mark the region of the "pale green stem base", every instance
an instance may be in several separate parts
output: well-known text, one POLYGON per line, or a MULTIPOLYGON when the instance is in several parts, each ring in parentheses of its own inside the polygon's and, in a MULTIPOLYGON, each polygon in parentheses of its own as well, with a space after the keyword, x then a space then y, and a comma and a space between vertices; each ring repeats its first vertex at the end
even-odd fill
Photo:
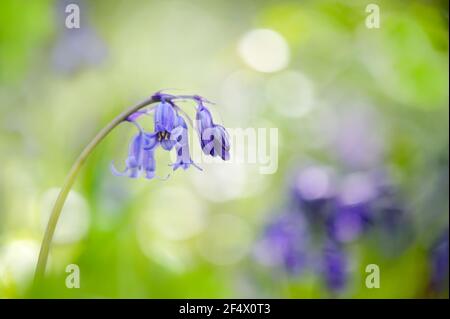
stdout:
POLYGON ((142 108, 152 103, 157 102, 153 97, 151 97, 131 107, 123 112, 114 119, 96 135, 92 141, 88 144, 76 160, 67 176, 52 210, 47 226, 41 246, 34 279, 35 284, 39 283, 44 276, 50 248, 52 240, 61 211, 70 190, 82 166, 85 162, 87 158, 101 141, 118 125, 122 122, 127 119, 128 116, 142 108))

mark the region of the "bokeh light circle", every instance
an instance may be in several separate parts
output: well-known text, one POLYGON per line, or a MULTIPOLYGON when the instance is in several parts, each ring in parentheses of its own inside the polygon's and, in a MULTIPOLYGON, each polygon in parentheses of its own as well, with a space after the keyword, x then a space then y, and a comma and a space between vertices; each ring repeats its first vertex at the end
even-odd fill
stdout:
POLYGON ((250 165, 235 163, 214 163, 203 166, 205 174, 197 174, 192 176, 192 182, 198 193, 205 199, 215 202, 225 202, 231 200, 253 196, 262 191, 267 185, 267 180, 263 178, 264 175, 259 174, 256 167, 251 167, 250 165), (206 173, 208 177, 205 178, 206 173))
MULTIPOLYGON (((56 243, 64 244, 77 242, 78 241, 85 237, 89 229, 90 223, 90 216, 88 204, 84 197, 80 194, 74 191, 70 191, 61 213, 61 215, 56 228, 53 240, 56 243)), ((46 228, 51 211, 60 191, 60 188, 51 188, 44 193, 41 199, 41 229, 44 230, 46 228)))
POLYGON ((300 117, 305 115, 313 109, 315 101, 315 97, 314 86, 311 80, 302 73, 298 71, 286 71, 273 76, 268 82, 266 88, 266 93, 268 101, 272 104, 275 110, 280 114, 287 117, 300 117))
POLYGON ((206 211, 203 204, 197 199, 195 194, 180 187, 163 187, 151 199, 142 212, 140 221, 144 226, 145 231, 149 233, 157 233, 159 236, 169 240, 184 240, 190 238, 203 230, 206 221, 206 211))
POLYGON ((290 56, 289 47, 285 39, 278 33, 269 29, 255 29, 245 34, 240 41, 238 47, 239 54, 246 64, 255 70, 268 73, 279 71, 283 69, 288 65, 290 56))
POLYGON ((23 288, 31 279, 37 261, 39 250, 39 243, 35 241, 27 239, 16 239, 5 243, 4 245, 0 246, 0 283, 6 284, 13 283, 23 288))
POLYGON ((212 216, 204 232, 199 238, 198 247, 201 256, 211 263, 218 265, 230 265, 239 262, 249 251, 251 244, 252 237, 251 233, 251 229, 247 222, 240 217, 230 214, 218 214, 212 216))

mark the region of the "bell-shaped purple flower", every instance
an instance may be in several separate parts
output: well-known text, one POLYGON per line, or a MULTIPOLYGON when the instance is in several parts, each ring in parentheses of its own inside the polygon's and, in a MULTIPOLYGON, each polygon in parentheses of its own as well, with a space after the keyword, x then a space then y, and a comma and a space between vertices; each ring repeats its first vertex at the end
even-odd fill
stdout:
POLYGON ((177 157, 176 161, 172 165, 174 171, 180 167, 186 170, 192 165, 201 170, 192 160, 190 154, 188 138, 188 127, 183 117, 190 118, 175 102, 177 100, 194 100, 198 105, 197 109, 198 131, 201 138, 208 129, 209 136, 206 140, 201 139, 202 150, 206 152, 204 147, 208 147, 208 154, 215 156, 219 155, 226 161, 229 157, 229 151, 230 147, 228 134, 222 126, 214 124, 210 112, 203 104, 207 100, 197 95, 174 95, 163 93, 160 91, 152 95, 152 100, 160 102, 155 106, 146 110, 138 110, 128 116, 125 120, 133 124, 138 128, 139 132, 132 140, 130 144, 128 157, 126 161, 126 167, 123 172, 117 171, 113 164, 111 167, 113 174, 120 176, 128 176, 132 178, 138 177, 142 172, 145 173, 145 177, 150 179, 155 176, 155 167, 154 152, 158 146, 165 150, 169 151, 175 148, 177 157), (147 134, 137 121, 140 117, 154 111, 154 132, 147 134))
POLYGON ((156 106, 154 116, 154 127, 155 133, 160 133, 171 132, 175 125, 176 117, 176 113, 172 105, 169 102, 163 101, 156 106))
POLYGON ((171 135, 171 139, 174 143, 177 157, 176 163, 172 164, 174 171, 180 167, 181 167, 185 170, 189 168, 190 164, 201 170, 201 168, 195 164, 192 160, 190 156, 188 137, 188 128, 183 118, 179 115, 177 115, 177 122, 176 127, 172 130, 171 135))
POLYGON ((212 140, 211 136, 203 133, 205 132, 213 127, 214 123, 213 122, 212 116, 209 110, 200 101, 197 108, 196 117, 197 130, 200 140, 200 145, 203 152, 207 155, 209 155, 209 153, 205 151, 205 146, 209 144, 212 140))
POLYGON ((175 143, 171 137, 171 133, 177 123, 177 115, 175 110, 171 103, 163 101, 157 105, 154 112, 154 130, 157 135, 157 139, 163 149, 170 151, 173 147, 175 143))
POLYGON ((139 177, 140 173, 144 173, 147 179, 152 179, 155 175, 155 169, 154 150, 157 145, 157 140, 155 134, 151 134, 140 131, 132 140, 129 147, 129 152, 124 171, 121 172, 116 169, 112 163, 111 167, 112 173, 117 176, 127 176, 131 178, 135 178, 139 177))
POLYGON ((206 106, 202 102, 202 100, 197 100, 198 104, 196 115, 197 129, 199 135, 200 141, 200 145, 204 154, 214 156, 212 157, 219 156, 224 160, 228 160, 230 157, 229 151, 230 149, 229 136, 227 132, 223 126, 214 123, 210 112, 206 106))
POLYGON ((213 121, 212 116, 210 112, 203 104, 199 104, 196 114, 197 128, 199 132, 199 136, 202 136, 201 132, 213 126, 213 121))
POLYGON ((227 132, 224 127, 220 125, 214 124, 213 127, 207 129, 202 132, 202 141, 210 141, 202 148, 204 153, 210 155, 214 157, 219 156, 224 160, 229 160, 230 156, 229 152, 230 148, 229 136, 227 132))

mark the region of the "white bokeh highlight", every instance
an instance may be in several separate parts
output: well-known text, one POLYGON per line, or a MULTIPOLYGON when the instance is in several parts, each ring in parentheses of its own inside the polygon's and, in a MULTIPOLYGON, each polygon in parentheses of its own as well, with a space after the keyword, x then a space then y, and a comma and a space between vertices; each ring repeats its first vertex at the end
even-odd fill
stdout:
POLYGON ((286 117, 300 117, 306 115, 313 109, 315 102, 315 90, 312 81, 302 73, 298 71, 285 71, 275 75, 268 80, 266 87, 267 100, 271 103, 276 112, 286 117))
POLYGON ((0 285, 8 285, 12 283, 23 289, 31 280, 37 260, 39 251, 39 243, 36 241, 28 239, 16 239, 5 243, 0 246, 0 285))
POLYGON ((195 188, 200 196, 210 201, 217 202, 226 202, 232 200, 254 196, 264 190, 267 186, 267 182, 262 175, 257 172, 257 167, 244 164, 223 162, 205 165, 203 165, 205 174, 198 174, 192 175, 192 181, 195 188))
POLYGON ((268 73, 279 71, 287 67, 290 57, 289 47, 285 39, 278 33, 270 29, 256 29, 250 31, 243 36, 239 42, 238 49, 239 54, 243 60, 248 66, 257 71, 268 73))
MULTIPOLYGON (((67 199, 62 210, 60 218, 57 225, 53 239, 54 242, 60 244, 65 244, 77 242, 85 237, 89 229, 90 223, 90 214, 88 205, 86 200, 82 195, 73 190, 68 193, 67 199)), ((44 231, 47 225, 51 212, 61 188, 51 188, 44 193, 41 199, 41 230, 44 231)))
POLYGON ((159 189, 157 194, 153 196, 151 201, 142 210, 139 223, 143 226, 140 230, 149 233, 155 233, 159 236, 168 240, 183 240, 188 239, 202 231, 206 222, 206 210, 201 201, 197 199, 196 195, 191 192, 180 187, 174 187, 166 186, 159 189))
POLYGON ((235 264, 243 259, 248 253, 251 246, 252 238, 252 234, 250 226, 244 219, 235 215, 222 213, 220 214, 212 215, 204 233, 199 237, 198 246, 199 253, 204 259, 213 264, 222 266, 235 264))

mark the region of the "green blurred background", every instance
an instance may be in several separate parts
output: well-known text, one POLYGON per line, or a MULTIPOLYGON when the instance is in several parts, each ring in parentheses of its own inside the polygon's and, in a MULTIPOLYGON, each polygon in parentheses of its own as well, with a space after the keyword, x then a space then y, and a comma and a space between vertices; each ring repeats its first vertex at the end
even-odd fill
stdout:
MULTIPOLYGON (((43 1, 0 0, 0 297, 125 298, 204 298, 257 297, 316 298, 333 297, 316 274, 292 276, 261 265, 253 257, 253 247, 272 213, 286 201, 291 171, 310 163, 323 163, 339 171, 358 171, 384 167, 401 194, 413 225, 415 237, 404 251, 387 259, 364 238, 352 244, 352 283, 338 297, 359 298, 404 298, 448 296, 448 289, 430 295, 428 284, 431 270, 428 250, 431 242, 448 226, 448 5, 447 1, 379 1, 381 20, 380 29, 368 29, 365 24, 367 1, 139 1, 43 1), (69 197, 52 246, 47 280, 43 286, 31 289, 32 277, 41 240, 51 206, 74 159, 98 130, 125 108, 163 88, 176 88, 173 93, 200 94, 217 103, 211 110, 227 128, 271 127, 279 129, 278 170, 273 174, 261 175, 256 164, 203 164, 203 173, 192 169, 174 174, 168 181, 117 178, 109 172, 110 161, 122 162, 133 128, 125 124, 116 129, 93 153, 69 197), (66 4, 77 2, 81 10, 81 29, 75 31, 64 28, 66 4), (380 264, 381 289, 367 289, 364 285, 366 263, 380 264), (81 269, 81 289, 66 289, 66 265, 76 263, 81 269), (342 140, 350 136, 352 155, 342 140)), ((168 154, 158 154, 158 166, 164 168, 168 154)))

